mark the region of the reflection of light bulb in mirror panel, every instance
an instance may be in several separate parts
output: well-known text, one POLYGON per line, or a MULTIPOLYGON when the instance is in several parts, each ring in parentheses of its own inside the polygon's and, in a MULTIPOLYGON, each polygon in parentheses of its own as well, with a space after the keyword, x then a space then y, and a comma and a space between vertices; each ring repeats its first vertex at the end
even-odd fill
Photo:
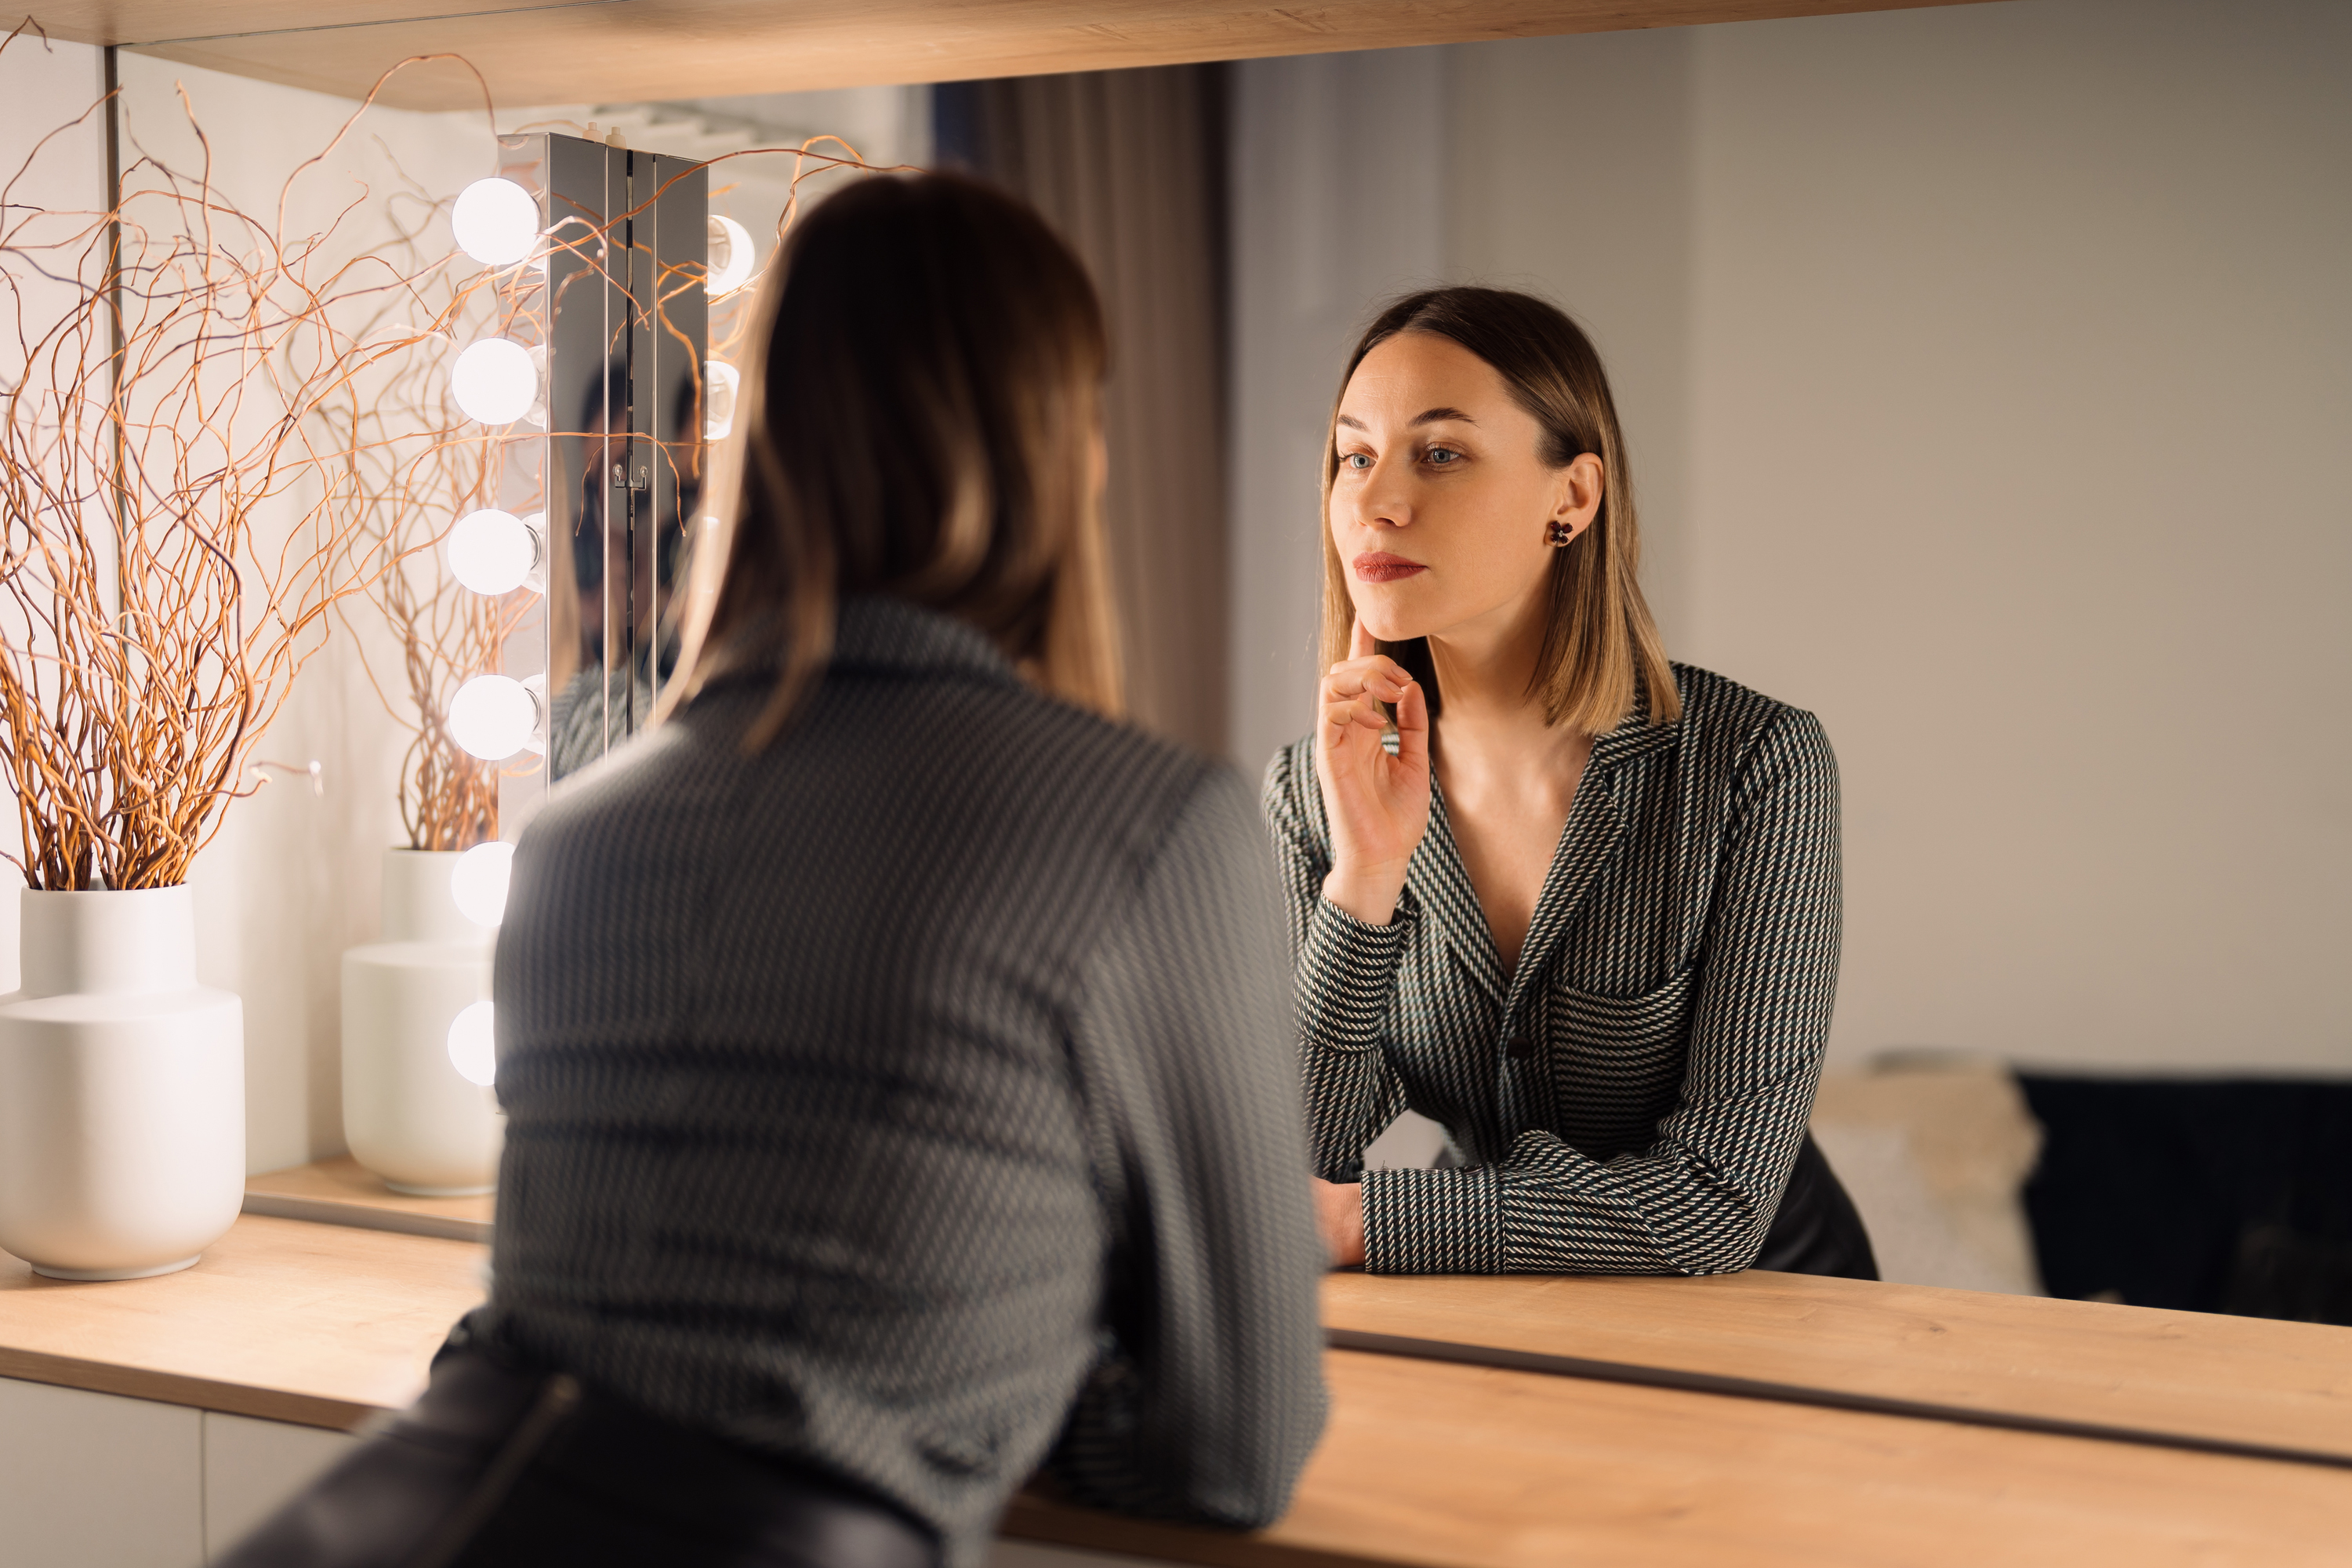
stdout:
POLYGON ((540 543, 526 521, 501 510, 485 509, 467 514, 455 524, 446 542, 446 556, 451 572, 467 589, 487 595, 503 595, 523 585, 540 562, 540 543))
POLYGON ((706 440, 715 441, 725 438, 731 430, 740 380, 739 373, 730 365, 715 360, 705 362, 706 406, 704 436, 706 440))
POLYGON ((466 681, 450 700, 446 721, 452 736, 469 754, 487 761, 501 761, 523 750, 530 742, 539 718, 539 703, 523 683, 503 675, 481 675, 466 681))
POLYGON ((748 229, 733 218, 712 214, 708 219, 707 293, 713 300, 736 291, 749 280, 756 264, 756 253, 748 229))
POLYGON ((462 854, 451 873, 451 897, 462 914, 476 924, 490 928, 501 924, 509 892, 513 845, 501 841, 490 841, 475 846, 462 854))
POLYGON ((477 341, 461 352, 450 374, 450 394, 467 416, 484 424, 505 425, 523 416, 538 399, 538 373, 528 349, 508 339, 489 338, 477 341))
POLYGON ((480 1000, 461 1010, 450 1026, 446 1038, 447 1056, 454 1068, 469 1082, 485 1088, 494 1085, 496 1073, 495 1006, 490 1000, 480 1000))
POLYGON ((487 265, 503 267, 523 259, 536 245, 540 228, 539 202, 514 181, 494 177, 475 181, 458 196, 452 213, 452 229, 457 244, 469 257, 487 265))

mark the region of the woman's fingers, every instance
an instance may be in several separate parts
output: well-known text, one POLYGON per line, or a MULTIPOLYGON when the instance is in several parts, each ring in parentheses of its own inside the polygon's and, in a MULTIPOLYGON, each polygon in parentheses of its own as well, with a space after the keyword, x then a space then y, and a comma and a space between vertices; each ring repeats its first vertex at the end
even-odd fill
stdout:
POLYGON ((1395 701, 1411 683, 1411 676, 1385 658, 1364 661, 1352 661, 1332 666, 1323 681, 1326 700, 1370 693, 1384 701, 1395 701))
POLYGON ((1369 630, 1359 618, 1351 621, 1350 644, 1350 659, 1361 659, 1375 656, 1377 644, 1369 630))
POLYGON ((1408 687, 1395 705, 1394 723, 1399 736, 1398 761, 1410 767, 1424 769, 1428 766, 1430 725, 1425 691, 1417 682, 1408 687))
POLYGON ((1365 730, 1376 736, 1387 728, 1387 718, 1378 704, 1367 698, 1360 697, 1327 702, 1323 706, 1323 721, 1326 727, 1337 731, 1365 730))

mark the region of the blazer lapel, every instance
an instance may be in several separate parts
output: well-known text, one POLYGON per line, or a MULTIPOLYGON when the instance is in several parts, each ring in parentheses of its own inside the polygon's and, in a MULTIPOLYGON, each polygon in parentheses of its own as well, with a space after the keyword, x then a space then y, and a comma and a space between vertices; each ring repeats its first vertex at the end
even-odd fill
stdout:
POLYGON ((1616 854, 1624 821, 1617 797, 1620 773, 1613 767, 1601 768, 1589 762, 1539 896, 1512 981, 1507 1006, 1513 1016, 1532 986, 1531 977, 1539 974, 1556 949, 1561 934, 1600 874, 1616 854))
POLYGON ((1632 765, 1650 752, 1679 743, 1679 722, 1654 726, 1637 714, 1609 734, 1596 740, 1538 900, 1511 982, 1508 1005, 1514 1015, 1557 948, 1563 932, 1603 868, 1614 858, 1623 834, 1626 811, 1623 796, 1632 765))
POLYGON ((1508 988, 1486 921, 1453 837, 1441 790, 1433 776, 1430 824, 1408 867, 1407 884, 1442 939, 1495 1004, 1503 1004, 1508 988))

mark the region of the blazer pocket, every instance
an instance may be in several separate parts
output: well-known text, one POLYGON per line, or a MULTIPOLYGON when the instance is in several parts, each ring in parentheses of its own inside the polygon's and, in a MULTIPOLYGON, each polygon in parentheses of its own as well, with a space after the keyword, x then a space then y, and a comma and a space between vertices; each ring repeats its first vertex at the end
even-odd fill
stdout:
POLYGON ((1606 996, 1559 984, 1550 997, 1553 1082, 1562 1137, 1591 1152, 1645 1147, 1653 1139, 1656 1123, 1674 1109, 1686 1071, 1691 1013, 1697 969, 1695 964, 1648 993, 1632 997, 1606 996))

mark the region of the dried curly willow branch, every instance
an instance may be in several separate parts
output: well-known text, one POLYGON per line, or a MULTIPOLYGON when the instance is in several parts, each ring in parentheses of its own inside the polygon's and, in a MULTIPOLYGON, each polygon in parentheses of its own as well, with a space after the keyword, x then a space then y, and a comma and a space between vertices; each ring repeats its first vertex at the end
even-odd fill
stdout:
POLYGON ((418 268, 373 254, 337 259, 336 235, 359 202, 347 204, 315 234, 286 232, 294 184, 347 137, 373 92, 323 151, 289 176, 269 219, 245 213, 215 187, 209 146, 190 113, 201 159, 192 173, 143 155, 125 170, 113 212, 49 213, 16 200, 37 160, 59 137, 106 111, 102 103, 42 141, 0 187, 0 273, 14 333, 0 398, 0 752, 20 815, 26 882, 39 889, 146 889, 179 883, 246 784, 253 749, 325 637, 333 606, 383 579, 400 556, 353 546, 376 500, 369 475, 383 459, 384 433, 352 416, 371 375, 419 346, 446 346, 482 282, 425 293, 447 258, 418 268), (423 322, 368 336, 352 323, 393 315, 423 322))

